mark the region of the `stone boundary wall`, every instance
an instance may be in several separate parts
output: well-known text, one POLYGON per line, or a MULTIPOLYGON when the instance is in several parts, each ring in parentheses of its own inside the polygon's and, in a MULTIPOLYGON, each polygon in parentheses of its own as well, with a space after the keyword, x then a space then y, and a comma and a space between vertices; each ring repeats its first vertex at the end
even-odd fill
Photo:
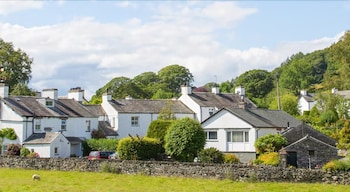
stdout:
POLYGON ((321 170, 315 170, 288 168, 265 166, 259 166, 243 164, 213 164, 191 163, 172 162, 150 161, 132 161, 110 160, 88 160, 84 158, 32 158, 10 157, 0 157, 0 167, 7 168, 20 168, 38 170, 53 170, 70 171, 93 172, 102 172, 102 169, 108 168, 119 174, 140 174, 154 176, 169 176, 182 177, 203 178, 230 179, 238 181, 287 182, 321 183, 338 184, 350 185, 350 172, 328 172, 321 170))

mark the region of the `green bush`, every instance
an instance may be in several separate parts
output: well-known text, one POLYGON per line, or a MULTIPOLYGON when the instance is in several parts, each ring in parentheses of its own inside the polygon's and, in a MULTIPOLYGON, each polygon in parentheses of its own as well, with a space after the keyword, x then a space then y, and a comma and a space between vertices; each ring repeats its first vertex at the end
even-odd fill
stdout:
POLYGON ((118 148, 117 149, 119 158, 125 160, 145 160, 156 159, 163 149, 161 143, 158 139, 143 137, 144 138, 134 137, 128 137, 120 140, 118 144, 118 148))
POLYGON ((20 156, 22 157, 26 157, 31 153, 29 149, 24 147, 20 150, 20 156))
POLYGON ((280 158, 279 153, 275 152, 270 152, 268 153, 267 153, 259 155, 258 159, 253 162, 256 164, 263 164, 276 166, 279 165, 280 161, 280 158))
POLYGON ((224 163, 230 163, 228 164, 239 163, 240 161, 239 159, 236 155, 232 154, 225 154, 224 157, 224 163))
POLYGON ((258 153, 261 154, 268 152, 276 152, 282 148, 282 147, 287 145, 287 139, 281 135, 279 134, 267 134, 269 135, 265 135, 259 138, 258 139, 255 143, 255 147, 258 153))
POLYGON ((174 121, 172 120, 156 120, 152 121, 148 128, 147 134, 146 137, 159 139, 162 143, 164 143, 164 139, 168 129, 174 121))
POLYGON ((171 156, 176 160, 181 161, 185 161, 190 162, 194 160, 194 157, 196 157, 199 151, 203 149, 206 142, 206 136, 204 131, 199 122, 193 119, 187 117, 182 119, 176 120, 172 124, 169 129, 166 135, 165 140, 165 149, 167 154, 171 156))
POLYGON ((92 150, 111 151, 116 151, 118 145, 119 139, 113 139, 102 138, 98 139, 87 139, 86 142, 89 147, 92 150))
POLYGON ((205 163, 223 163, 224 161, 224 154, 222 152, 215 148, 211 147, 212 148, 207 148, 202 150, 198 153, 198 157, 200 161, 200 162, 205 163))
POLYGON ((116 165, 112 166, 110 163, 104 162, 101 164, 101 168, 102 172, 111 173, 119 174, 121 173, 121 169, 117 167, 114 166, 116 165))
POLYGON ((322 168, 323 170, 330 171, 350 171, 350 161, 348 160, 333 160, 325 164, 322 168))
POLYGON ((17 136, 13 128, 4 128, 0 130, 0 137, 2 138, 6 138, 10 140, 16 140, 17 138, 17 136))

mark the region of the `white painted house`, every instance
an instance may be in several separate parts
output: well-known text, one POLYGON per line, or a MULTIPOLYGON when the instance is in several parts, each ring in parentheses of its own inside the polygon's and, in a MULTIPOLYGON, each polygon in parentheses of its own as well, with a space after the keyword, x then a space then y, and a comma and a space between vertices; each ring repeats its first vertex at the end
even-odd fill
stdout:
POLYGON ((245 88, 240 86, 235 89, 235 93, 220 93, 219 88, 215 87, 212 88, 212 92, 193 92, 192 87, 188 86, 181 86, 181 95, 179 99, 182 102, 193 111, 194 111, 196 115, 196 119, 200 122, 206 119, 212 115, 216 112, 225 107, 234 108, 241 108, 245 107, 250 108, 256 108, 256 105, 245 96, 245 88))
POLYGON ((147 132, 149 126, 152 121, 157 120, 160 113, 164 108, 170 106, 173 113, 176 118, 181 118, 186 117, 193 118, 195 117, 194 112, 185 105, 179 100, 160 100, 138 99, 133 99, 129 97, 126 99, 116 99, 112 100, 111 94, 104 93, 102 97, 102 106, 107 115, 108 121, 113 129, 118 132, 118 137, 121 138, 127 137, 128 135, 137 136, 135 135, 144 136, 148 133, 147 132))
POLYGON ((311 111, 311 109, 315 106, 316 102, 313 97, 314 96, 310 94, 305 90, 301 90, 299 99, 298 100, 298 106, 300 114, 302 114, 306 111, 311 111))
POLYGON ((260 137, 269 134, 277 134, 291 126, 296 126, 302 123, 290 115, 282 111, 258 109, 223 108, 204 121, 202 122, 202 126, 206 133, 207 137, 205 148, 213 147, 225 153, 234 153, 243 162, 248 162, 256 159, 256 150, 254 146, 255 141, 260 137))
MULTIPOLYGON (((92 112, 82 104, 83 92, 74 88, 74 94, 68 93, 68 97, 64 98, 57 98, 58 89, 44 89, 40 96, 8 96, 8 88, 5 84, 0 84, 1 101, 0 102, 0 129, 5 128, 13 128, 18 136, 17 140, 11 142, 26 146, 33 145, 33 138, 37 143, 37 137, 46 138, 53 134, 62 140, 68 140, 69 148, 61 149, 67 145, 61 145, 54 154, 48 152, 47 145, 50 145, 50 149, 55 146, 56 141, 55 139, 51 140, 46 139, 42 140, 42 145, 35 143, 35 147, 31 148, 37 151, 41 157, 57 157, 82 156, 82 141, 91 138, 91 130, 98 129, 99 123, 98 115, 92 112), (42 149, 37 148, 41 146, 42 149)), ((6 140, 2 146, 2 155, 5 152, 7 145, 10 141, 6 140)))

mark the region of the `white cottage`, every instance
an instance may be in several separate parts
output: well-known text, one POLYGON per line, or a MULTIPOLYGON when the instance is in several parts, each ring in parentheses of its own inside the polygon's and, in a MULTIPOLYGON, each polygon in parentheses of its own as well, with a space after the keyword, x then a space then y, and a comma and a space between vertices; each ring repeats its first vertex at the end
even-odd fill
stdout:
POLYGON ((300 114, 302 114, 306 111, 309 111, 315 106, 316 102, 311 94, 310 94, 305 90, 301 90, 299 99, 298 100, 298 106, 300 114))
POLYGON ((254 146, 255 141, 260 137, 269 134, 277 134, 291 126, 298 126, 301 122, 283 111, 259 109, 251 109, 229 108, 223 108, 201 123, 207 135, 207 140, 205 148, 213 147, 225 153, 233 153, 237 155, 242 162, 248 162, 256 159, 256 150, 254 146))
POLYGON ((194 118, 195 116, 193 111, 184 105, 181 101, 177 100, 160 100, 138 99, 133 99, 129 97, 126 99, 118 99, 112 100, 111 95, 106 93, 102 97, 102 106, 107 115, 108 121, 113 129, 118 132, 118 137, 121 138, 127 137, 129 135, 136 136, 134 135, 145 136, 149 126, 152 121, 157 120, 160 113, 165 107, 170 107, 176 118, 181 118, 185 117, 194 118))
MULTIPOLYGON (((81 100, 82 96, 78 94, 68 94, 68 97, 64 98, 57 98, 58 89, 44 89, 40 96, 8 96, 8 88, 5 84, 0 84, 1 101, 0 102, 0 129, 5 128, 13 128, 18 136, 17 144, 31 143, 30 139, 42 134, 60 132, 62 136, 66 138, 69 142, 69 148, 63 150, 65 151, 69 151, 70 154, 60 153, 60 157, 78 156, 82 156, 82 141, 91 138, 91 131, 98 128, 99 125, 98 116, 83 105, 81 100)), ((38 154, 42 157, 47 157, 53 155, 46 153, 48 151, 43 149, 38 151, 46 154, 38 154)), ((2 147, 2 152, 6 151, 6 142, 2 147)), ((45 145, 50 145, 50 143, 45 143, 45 145)), ((83 94, 80 90, 78 93, 83 94)), ((38 149, 38 144, 35 149, 38 149)))

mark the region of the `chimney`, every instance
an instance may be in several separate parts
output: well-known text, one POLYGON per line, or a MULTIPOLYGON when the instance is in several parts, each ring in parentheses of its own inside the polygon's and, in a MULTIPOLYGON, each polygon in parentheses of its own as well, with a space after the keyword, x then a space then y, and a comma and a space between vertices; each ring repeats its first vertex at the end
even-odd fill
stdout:
POLYGON ((68 93, 68 97, 69 99, 73 99, 79 102, 82 102, 84 99, 84 90, 80 88, 82 87, 74 87, 76 88, 71 88, 68 93))
POLYGON ((191 87, 187 85, 183 85, 182 87, 181 85, 181 94, 183 95, 187 95, 192 94, 192 88, 191 87))
POLYGON ((245 110, 247 105, 246 104, 243 100, 239 102, 238 101, 238 106, 240 109, 244 109, 245 110))
POLYGON ((218 87, 214 86, 213 88, 212 86, 212 93, 217 94, 221 93, 220 92, 218 87))
POLYGON ((9 93, 9 88, 6 84, 5 86, 5 83, 0 83, 0 97, 4 98, 8 97, 9 93))
POLYGON ((42 97, 48 98, 47 97, 54 100, 57 100, 58 94, 58 90, 54 88, 50 89, 43 89, 42 92, 42 97))
POLYGON ((133 98, 129 95, 124 98, 127 100, 131 100, 133 98))
POLYGON ((332 88, 331 93, 334 94, 338 92, 338 89, 334 88, 332 88))
POLYGON ((245 96, 245 88, 244 87, 240 85, 241 86, 236 87, 235 89, 235 93, 241 96, 245 96))
POLYGON ((307 95, 307 91, 305 90, 301 90, 300 93, 302 96, 306 96, 307 95))
POLYGON ((103 93, 102 98, 102 103, 108 102, 112 100, 112 97, 110 93, 103 93))

